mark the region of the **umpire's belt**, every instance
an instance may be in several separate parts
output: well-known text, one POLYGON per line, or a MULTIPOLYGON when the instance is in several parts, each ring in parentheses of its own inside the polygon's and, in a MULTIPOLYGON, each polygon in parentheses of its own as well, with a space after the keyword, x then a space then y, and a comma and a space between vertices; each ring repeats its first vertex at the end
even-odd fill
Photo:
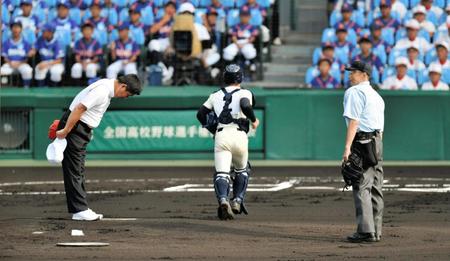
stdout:
POLYGON ((355 138, 357 140, 363 140, 372 139, 372 138, 377 136, 381 133, 378 130, 377 131, 371 132, 357 132, 355 138))

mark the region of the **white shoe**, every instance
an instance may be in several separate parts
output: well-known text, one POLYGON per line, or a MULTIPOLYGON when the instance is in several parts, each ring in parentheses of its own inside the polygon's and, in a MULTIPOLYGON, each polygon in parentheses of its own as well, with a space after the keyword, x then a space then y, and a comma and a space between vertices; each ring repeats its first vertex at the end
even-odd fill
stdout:
POLYGON ((250 70, 251 72, 255 72, 256 70, 256 65, 255 64, 251 64, 250 66, 250 70))
POLYGON ((276 46, 278 46, 282 44, 281 39, 278 37, 273 40, 273 44, 276 46))
POLYGON ((165 72, 163 70, 163 77, 162 82, 166 83, 170 80, 172 79, 174 71, 174 69, 171 65, 169 68, 167 68, 165 72))
POLYGON ((73 214, 72 219, 72 220, 85 221, 91 221, 100 220, 104 217, 103 216, 102 214, 98 214, 91 210, 92 209, 88 209, 84 211, 83 211, 73 214))

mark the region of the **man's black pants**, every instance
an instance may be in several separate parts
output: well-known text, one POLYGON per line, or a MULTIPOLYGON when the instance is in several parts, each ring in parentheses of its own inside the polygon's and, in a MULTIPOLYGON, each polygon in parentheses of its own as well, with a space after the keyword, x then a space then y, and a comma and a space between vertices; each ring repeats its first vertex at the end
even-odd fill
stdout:
MULTIPOLYGON (((62 165, 64 177, 64 182, 67 204, 69 213, 75 213, 86 210, 88 209, 87 196, 85 186, 85 178, 84 174, 85 168, 85 164, 86 148, 91 138, 91 128, 80 120, 73 128, 66 138, 67 142, 67 146, 64 152, 64 158, 62 162, 62 165)), ((70 110, 68 110, 61 119, 57 130, 63 129, 70 114, 70 110)))

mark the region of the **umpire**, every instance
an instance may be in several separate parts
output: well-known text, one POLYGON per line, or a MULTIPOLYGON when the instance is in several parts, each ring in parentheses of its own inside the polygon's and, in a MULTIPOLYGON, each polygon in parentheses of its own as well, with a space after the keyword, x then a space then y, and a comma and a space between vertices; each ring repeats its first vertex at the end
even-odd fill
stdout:
POLYGON ((97 127, 100 123, 103 116, 110 104, 111 98, 127 98, 127 97, 140 94, 142 89, 139 78, 134 74, 129 74, 115 79, 102 79, 95 82, 84 89, 74 98, 68 110, 61 118, 56 136, 61 139, 65 138, 67 141, 67 146, 64 152, 64 157, 62 164, 68 212, 73 214, 71 219, 90 221, 102 219, 103 215, 96 213, 88 208, 84 174, 85 170, 85 164, 86 148, 92 136, 92 129, 97 127))
POLYGON ((385 107, 384 102, 380 95, 372 88, 369 81, 371 74, 371 66, 361 61, 356 61, 344 69, 350 71, 350 77, 351 87, 346 90, 343 103, 344 107, 344 116, 347 126, 345 145, 343 156, 343 160, 344 164, 351 162, 360 167, 360 174, 357 181, 351 182, 356 211, 357 232, 347 238, 351 242, 357 243, 364 242, 375 242, 380 241, 382 232, 382 220, 384 204, 382 191, 383 179, 382 156, 382 134, 384 127, 384 111, 385 107))

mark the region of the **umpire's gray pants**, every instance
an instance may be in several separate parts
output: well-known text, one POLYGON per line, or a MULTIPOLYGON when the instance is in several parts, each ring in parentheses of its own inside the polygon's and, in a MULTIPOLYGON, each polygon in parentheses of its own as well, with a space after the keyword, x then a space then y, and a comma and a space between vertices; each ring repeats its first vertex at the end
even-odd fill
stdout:
POLYGON ((381 138, 378 134, 375 138, 376 144, 376 148, 378 159, 378 164, 375 166, 367 169, 362 178, 359 185, 353 186, 353 194, 356 210, 357 228, 357 232, 362 233, 374 233, 378 236, 381 236, 382 232, 382 220, 384 205, 382 189, 383 183, 382 153, 383 147, 381 138))

